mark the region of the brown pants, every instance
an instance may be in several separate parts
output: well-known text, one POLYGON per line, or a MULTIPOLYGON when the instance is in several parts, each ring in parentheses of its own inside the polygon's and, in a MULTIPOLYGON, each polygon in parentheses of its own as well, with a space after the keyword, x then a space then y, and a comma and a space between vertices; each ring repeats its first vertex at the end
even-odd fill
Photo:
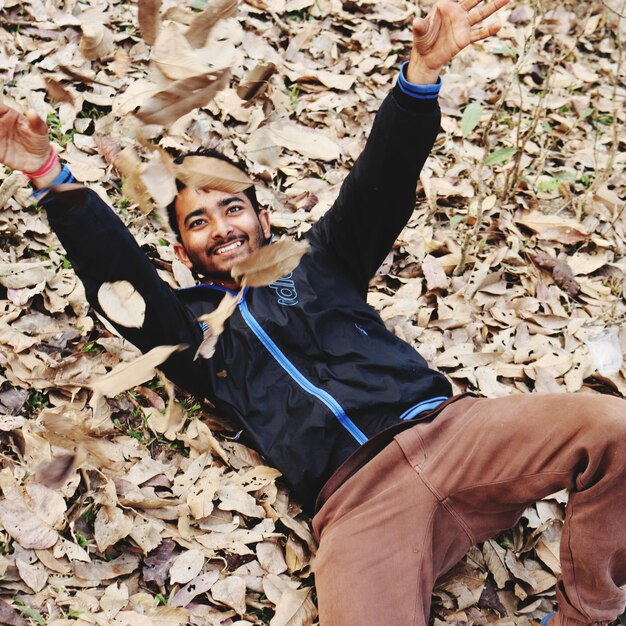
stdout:
POLYGON ((579 394, 547 395, 529 394, 497 399, 464 398, 447 406, 433 421, 416 425, 395 436, 394 440, 330 496, 312 522, 320 545, 315 564, 321 626, 423 626, 428 624, 432 589, 436 579, 461 559, 470 546, 514 525, 528 504, 566 487, 571 492, 561 542, 562 578, 556 588, 562 625, 604 624, 616 618, 624 610, 626 575, 626 402, 607 396, 579 394))

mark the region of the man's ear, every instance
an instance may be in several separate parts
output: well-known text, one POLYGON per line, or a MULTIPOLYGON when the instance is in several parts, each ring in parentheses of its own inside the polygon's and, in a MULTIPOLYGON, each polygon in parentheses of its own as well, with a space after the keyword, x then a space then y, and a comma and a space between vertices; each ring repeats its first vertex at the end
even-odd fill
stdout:
POLYGON ((270 238, 271 233, 269 212, 265 209, 261 209, 258 214, 258 218, 261 226, 264 237, 266 240, 270 238))
POLYGON ((179 241, 174 244, 174 251, 177 257, 184 265, 190 269, 193 269, 193 265, 184 247, 179 241))

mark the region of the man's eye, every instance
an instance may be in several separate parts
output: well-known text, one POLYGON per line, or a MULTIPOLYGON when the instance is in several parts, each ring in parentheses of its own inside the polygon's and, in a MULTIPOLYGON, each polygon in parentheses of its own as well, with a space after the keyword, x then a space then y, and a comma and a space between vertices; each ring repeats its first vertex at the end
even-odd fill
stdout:
POLYGON ((229 206, 227 210, 227 214, 239 212, 239 211, 243 210, 243 207, 239 206, 229 206))
POLYGON ((196 226, 204 224, 205 221, 206 220, 198 218, 200 219, 193 220, 190 224, 190 228, 195 228, 196 226))

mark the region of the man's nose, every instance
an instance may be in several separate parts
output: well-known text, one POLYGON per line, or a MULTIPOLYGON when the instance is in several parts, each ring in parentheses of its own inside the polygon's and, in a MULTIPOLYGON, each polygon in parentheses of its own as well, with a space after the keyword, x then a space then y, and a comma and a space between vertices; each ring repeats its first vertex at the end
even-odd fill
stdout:
POLYGON ((233 230, 233 226, 229 222, 229 221, 222 217, 216 217, 213 221, 213 231, 212 235, 214 239, 225 239, 232 234, 233 230))

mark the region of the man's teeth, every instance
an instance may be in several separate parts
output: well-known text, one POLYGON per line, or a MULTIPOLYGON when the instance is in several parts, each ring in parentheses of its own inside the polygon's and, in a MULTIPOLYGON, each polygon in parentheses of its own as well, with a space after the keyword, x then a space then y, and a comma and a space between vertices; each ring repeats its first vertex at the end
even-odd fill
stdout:
POLYGON ((216 255, 220 255, 229 252, 242 245, 242 241, 238 240, 230 244, 217 249, 215 253, 216 255))

